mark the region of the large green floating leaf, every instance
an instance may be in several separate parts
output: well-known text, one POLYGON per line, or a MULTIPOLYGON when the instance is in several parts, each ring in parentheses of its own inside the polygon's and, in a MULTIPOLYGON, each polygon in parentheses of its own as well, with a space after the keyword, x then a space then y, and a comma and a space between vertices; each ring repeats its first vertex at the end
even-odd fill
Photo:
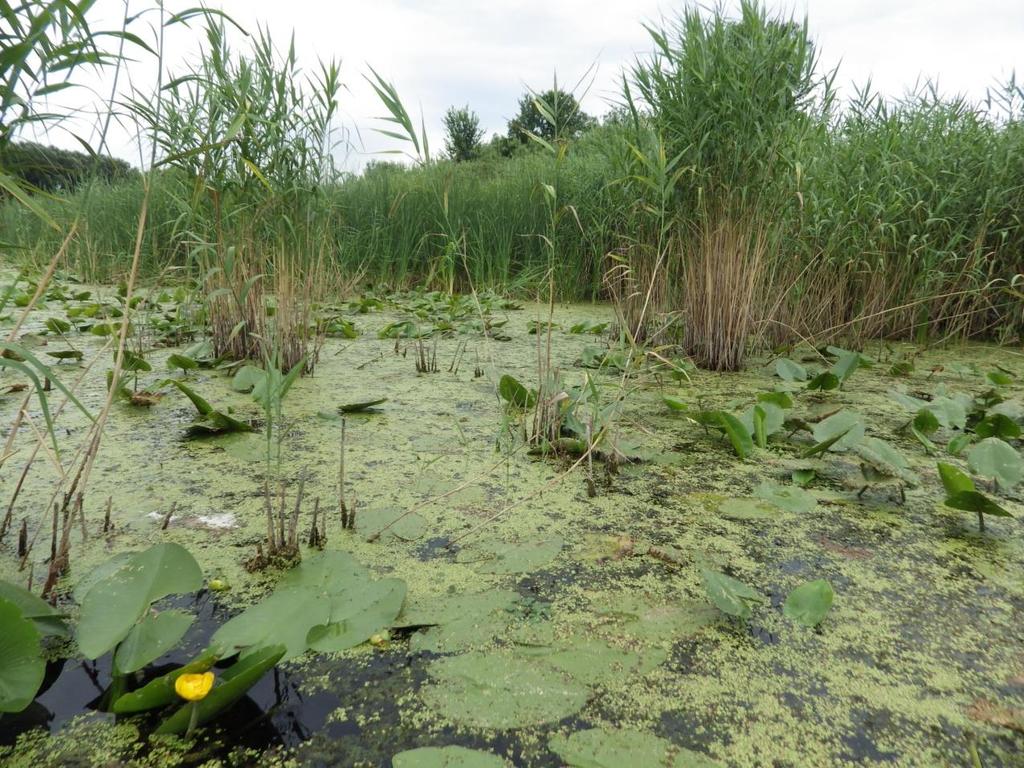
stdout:
POLYGON ((540 662, 535 657, 501 652, 473 652, 432 662, 428 670, 435 683, 422 689, 423 700, 433 709, 456 723, 482 728, 505 729, 518 728, 555 722, 571 715, 583 707, 590 696, 590 690, 564 673, 540 662))
POLYGON ((393 768, 507 768, 510 764, 500 757, 491 753, 474 750, 459 746, 447 746, 443 747, 425 747, 404 751, 393 756, 392 761, 393 768))
POLYGON ((576 681, 590 686, 615 685, 624 682, 635 675, 647 674, 667 659, 667 651, 660 648, 650 648, 640 651, 622 649, 595 638, 583 637, 564 641, 554 648, 537 651, 537 655, 547 664, 569 674, 576 681))
POLYGON ((376 633, 390 625, 400 613, 406 594, 406 583, 398 579, 385 579, 366 583, 357 589, 351 589, 333 596, 331 600, 330 623, 312 627, 307 637, 308 646, 313 650, 321 652, 336 652, 354 647, 366 641, 376 633))
POLYGON ((726 614, 746 619, 752 615, 751 604, 762 601, 761 595, 747 585, 733 578, 721 573, 703 569, 701 573, 706 594, 712 603, 726 614))
POLYGON ((427 531, 427 521, 423 516, 395 507, 369 507, 359 511, 356 522, 356 528, 366 540, 375 540, 379 535, 382 539, 395 538, 405 541, 412 541, 423 537, 427 531))
POLYGON ((173 703, 179 698, 175 690, 175 682, 180 675, 206 672, 213 667, 220 655, 215 651, 207 650, 198 658, 185 665, 152 680, 139 689, 121 695, 113 704, 112 711, 117 714, 130 714, 160 708, 173 703))
POLYGON ((745 520, 774 519, 780 515, 777 505, 771 504, 762 499, 746 498, 734 498, 723 501, 719 507, 719 514, 728 519, 744 521, 745 520))
POLYGON ((127 635, 155 601, 168 595, 190 593, 201 588, 203 581, 202 573, 194 558, 181 546, 173 543, 161 543, 133 556, 126 564, 92 586, 84 597, 77 632, 78 645, 85 658, 94 659, 113 649, 127 635))
POLYGON ((497 539, 489 539, 474 543, 461 549, 455 561, 463 563, 472 563, 478 572, 494 574, 508 574, 529 572, 544 566, 556 557, 564 545, 563 539, 557 535, 520 542, 510 542, 497 539))
POLYGON ((128 674, 139 670, 176 646, 194 621, 194 615, 182 611, 168 610, 155 614, 148 615, 136 624, 117 648, 114 658, 114 664, 119 674, 128 674))
POLYGON ((624 768, 628 766, 649 766, 653 768, 719 768, 719 764, 704 755, 679 747, 666 740, 651 734, 633 730, 597 728, 575 732, 567 736, 557 734, 549 740, 549 746, 569 768, 624 768))
POLYGON ((754 490, 754 495, 768 503, 788 512, 799 514, 805 514, 814 510, 817 506, 817 498, 809 492, 796 486, 785 486, 765 481, 754 490))
POLYGON ((812 431, 816 443, 822 443, 833 438, 838 438, 831 445, 829 449, 838 452, 842 452, 850 449, 864 437, 865 429, 863 417, 858 413, 844 409, 815 424, 812 431))
POLYGON ((668 603, 661 603, 628 594, 620 594, 593 605, 594 611, 609 620, 606 626, 609 636, 615 638, 628 635, 646 643, 673 643, 681 638, 693 636, 705 627, 717 621, 721 616, 714 607, 698 601, 678 600, 668 603))
POLYGON ((440 595, 406 605, 393 627, 402 628, 424 627, 410 637, 410 652, 425 651, 443 653, 486 646, 506 633, 514 617, 513 610, 521 599, 518 593, 508 590, 487 590, 482 592, 456 595, 440 595))
MULTIPOLYGON (((217 683, 206 697, 197 703, 198 715, 196 723, 200 725, 212 719, 237 701, 270 669, 283 658, 286 650, 278 645, 262 649, 238 662, 223 673, 221 681, 217 683)), ((192 716, 192 703, 187 703, 164 721, 155 731, 157 735, 186 733, 192 716)))
POLYGON ((16 605, 23 618, 30 619, 41 636, 53 636, 66 637, 70 634, 61 615, 48 603, 22 587, 5 581, 0 580, 0 599, 6 600, 16 605))
POLYGON ((815 627, 823 620, 831 608, 834 597, 833 588, 827 580, 815 580, 804 584, 792 590, 787 597, 783 606, 783 614, 788 618, 809 627, 815 627))
POLYGON ((17 604, 0 596, 0 694, 0 712, 20 712, 32 702, 44 678, 45 666, 40 647, 40 636, 31 619, 24 617, 17 604))
POLYGON ((996 437, 988 437, 976 444, 969 450, 967 455, 968 463, 972 471, 981 476, 994 479, 1003 488, 1011 488, 1018 483, 1024 476, 1024 464, 1017 450, 1004 441, 996 437))
POLYGON ((894 448, 883 440, 873 437, 865 437, 854 447, 854 451, 858 454, 865 463, 864 470, 865 478, 871 481, 875 477, 896 479, 911 485, 917 485, 916 475, 910 470, 910 465, 902 455, 894 448))
POLYGON ((787 358, 780 358, 775 361, 775 373, 783 380, 789 382, 801 382, 807 380, 808 374, 805 368, 799 364, 787 358))
POLYGON ((285 658, 294 658, 304 653, 308 648, 307 637, 314 626, 330 623, 330 602, 311 590, 299 588, 278 588, 269 596, 228 621, 216 631, 211 639, 211 645, 227 656, 250 649, 279 645, 285 647, 285 658))

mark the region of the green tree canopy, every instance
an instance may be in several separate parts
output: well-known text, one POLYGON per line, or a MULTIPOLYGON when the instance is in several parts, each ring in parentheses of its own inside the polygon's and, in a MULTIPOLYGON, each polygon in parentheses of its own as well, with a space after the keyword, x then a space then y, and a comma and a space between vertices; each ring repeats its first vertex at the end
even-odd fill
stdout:
POLYGON ((444 116, 445 135, 445 146, 448 156, 453 160, 457 162, 474 159, 479 155, 483 133, 478 116, 475 112, 471 111, 467 105, 461 108, 449 107, 444 116))
POLYGON ((595 118, 583 112, 579 103, 574 95, 556 87, 539 94, 529 92, 520 97, 518 114, 508 124, 508 137, 524 143, 529 141, 529 133, 549 141, 556 139, 574 139, 597 123, 595 118))

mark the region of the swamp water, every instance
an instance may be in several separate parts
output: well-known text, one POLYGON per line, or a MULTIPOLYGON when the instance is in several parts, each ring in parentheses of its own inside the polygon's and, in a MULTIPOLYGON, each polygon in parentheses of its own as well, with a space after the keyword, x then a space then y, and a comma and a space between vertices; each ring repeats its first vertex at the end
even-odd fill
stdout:
MULTIPOLYGON (((828 766, 837 765, 972 766, 974 752, 984 767, 1024 765, 1024 504, 1015 489, 999 499, 1014 518, 989 518, 982 534, 973 515, 945 508, 933 458, 898 429, 913 416, 890 392, 981 394, 996 363, 1024 374, 1024 358, 1014 351, 975 345, 923 352, 909 377, 891 376, 888 363, 858 370, 840 390, 814 394, 799 388, 793 414, 809 417, 842 407, 864 416, 868 434, 890 441, 908 458, 919 484, 900 495, 884 485, 860 491, 859 459, 847 451, 802 460, 809 437, 778 441, 740 461, 724 439, 666 408, 662 395, 707 408, 742 411, 761 393, 785 385, 762 358, 737 375, 694 372, 682 383, 646 371, 629 381, 618 434, 645 457, 611 475, 595 464, 596 495, 590 496, 583 470, 558 481, 571 462, 531 456, 511 439, 496 383, 504 373, 535 385, 539 337, 528 333, 530 321, 547 320, 544 307, 494 313, 506 342, 473 334, 437 340, 437 372, 417 374, 415 341, 377 338, 380 328, 411 316, 400 308, 349 316, 362 335, 353 340, 327 339, 314 376, 299 380, 285 399, 284 477, 306 477, 300 539, 307 533, 313 498, 326 510, 326 549, 348 551, 378 576, 401 578, 409 586, 405 606, 385 645, 281 663, 194 743, 146 737, 150 723, 97 711, 111 662, 72 658, 51 665, 45 690, 26 712, 0 720, 0 763, 13 766, 120 764, 391 765, 394 754, 420 747, 458 745, 498 757, 452 752, 394 760, 395 765, 515 765, 828 766), (707 602, 700 569, 722 571, 752 586, 761 598, 748 621, 727 617, 707 602), (781 605, 792 587, 826 578, 835 589, 835 605, 814 630, 784 618, 781 605), (374 411, 346 417, 346 487, 358 499, 356 531, 342 530, 337 509, 338 406, 386 398, 374 411), (795 468, 818 473, 804 493, 779 498, 795 468), (400 513, 423 506, 376 542, 366 537, 400 513)), ((279 574, 242 568, 266 533, 262 493, 267 444, 259 432, 186 441, 182 435, 196 414, 190 402, 173 389, 150 409, 115 404, 85 502, 87 539, 75 527, 65 591, 109 556, 164 541, 181 543, 227 591, 204 590, 181 605, 199 615, 182 647, 155 663, 166 669, 190 659, 217 625, 270 590, 279 574), (101 532, 106 498, 112 498, 113 532, 101 532)), ((610 401, 620 389, 621 373, 578 366, 605 337, 566 332, 575 322, 610 320, 607 307, 558 306, 550 355, 568 385, 590 375, 610 401)), ((36 587, 45 579, 53 469, 41 455, 13 509, 15 524, 41 530, 30 559, 36 587)), ((232 391, 226 374, 200 369, 186 379, 207 400, 242 420, 262 418, 252 396, 232 391)), ((27 429, 0 475, 5 506, 33 442, 27 429)), ((96 413, 105 397, 105 357, 87 374, 79 396, 96 413)), ((68 408, 59 419, 61 443, 70 451, 86 429, 82 415, 68 408)), ((0 548, 0 577, 25 584, 10 534, 0 548)), ((141 375, 140 387, 166 377, 167 348, 146 352, 154 372, 141 375)), ((0 398, 0 423, 9 424, 23 394, 0 398)), ((89 356, 104 340, 71 333, 69 339, 89 356)), ((33 330, 62 309, 53 301, 33 315, 33 330)), ((1024 401, 1024 385, 1002 386, 1008 402, 1024 401)), ((65 381, 74 381, 82 369, 60 365, 65 381)), ((940 460, 949 434, 938 433, 940 460)))

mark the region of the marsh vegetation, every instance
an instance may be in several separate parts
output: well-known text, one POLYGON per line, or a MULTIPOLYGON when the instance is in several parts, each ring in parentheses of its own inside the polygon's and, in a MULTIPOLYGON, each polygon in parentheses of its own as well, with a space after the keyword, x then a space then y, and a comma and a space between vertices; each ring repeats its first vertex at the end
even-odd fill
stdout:
POLYGON ((1023 328, 1024 91, 1011 79, 980 106, 925 87, 896 102, 866 89, 841 102, 803 24, 745 1, 738 16, 692 9, 651 28, 652 52, 623 74, 621 101, 600 121, 582 113, 577 93, 558 80, 524 97, 507 135, 484 145, 469 107, 449 109, 447 155, 439 156, 397 88, 373 68, 365 73, 387 116, 381 127, 408 159, 345 177, 333 165, 343 72, 334 61, 304 73, 294 50, 215 11, 150 9, 111 31, 90 27, 90 3, 6 4, 0 74, 0 490, 0 761, 10 765, 680 766, 1015 766, 1024 754, 1023 328), (160 82, 112 97, 108 110, 137 123, 150 159, 131 171, 96 154, 71 160, 18 140, 28 126, 59 128, 45 104, 86 66, 119 71, 128 56, 154 57, 160 82), (163 32, 184 24, 203 39, 202 56, 183 73, 162 66, 163 32), (41 153, 64 169, 57 175, 29 162, 41 153))

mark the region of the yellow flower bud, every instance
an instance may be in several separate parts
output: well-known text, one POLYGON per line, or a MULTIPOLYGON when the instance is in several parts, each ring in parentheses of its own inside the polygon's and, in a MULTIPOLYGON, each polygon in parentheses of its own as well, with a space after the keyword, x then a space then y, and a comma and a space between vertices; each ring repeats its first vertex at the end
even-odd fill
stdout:
POLYGON ((204 673, 186 674, 180 675, 175 681, 175 691, 182 698, 188 701, 199 701, 207 696, 214 684, 215 676, 211 670, 204 673))

